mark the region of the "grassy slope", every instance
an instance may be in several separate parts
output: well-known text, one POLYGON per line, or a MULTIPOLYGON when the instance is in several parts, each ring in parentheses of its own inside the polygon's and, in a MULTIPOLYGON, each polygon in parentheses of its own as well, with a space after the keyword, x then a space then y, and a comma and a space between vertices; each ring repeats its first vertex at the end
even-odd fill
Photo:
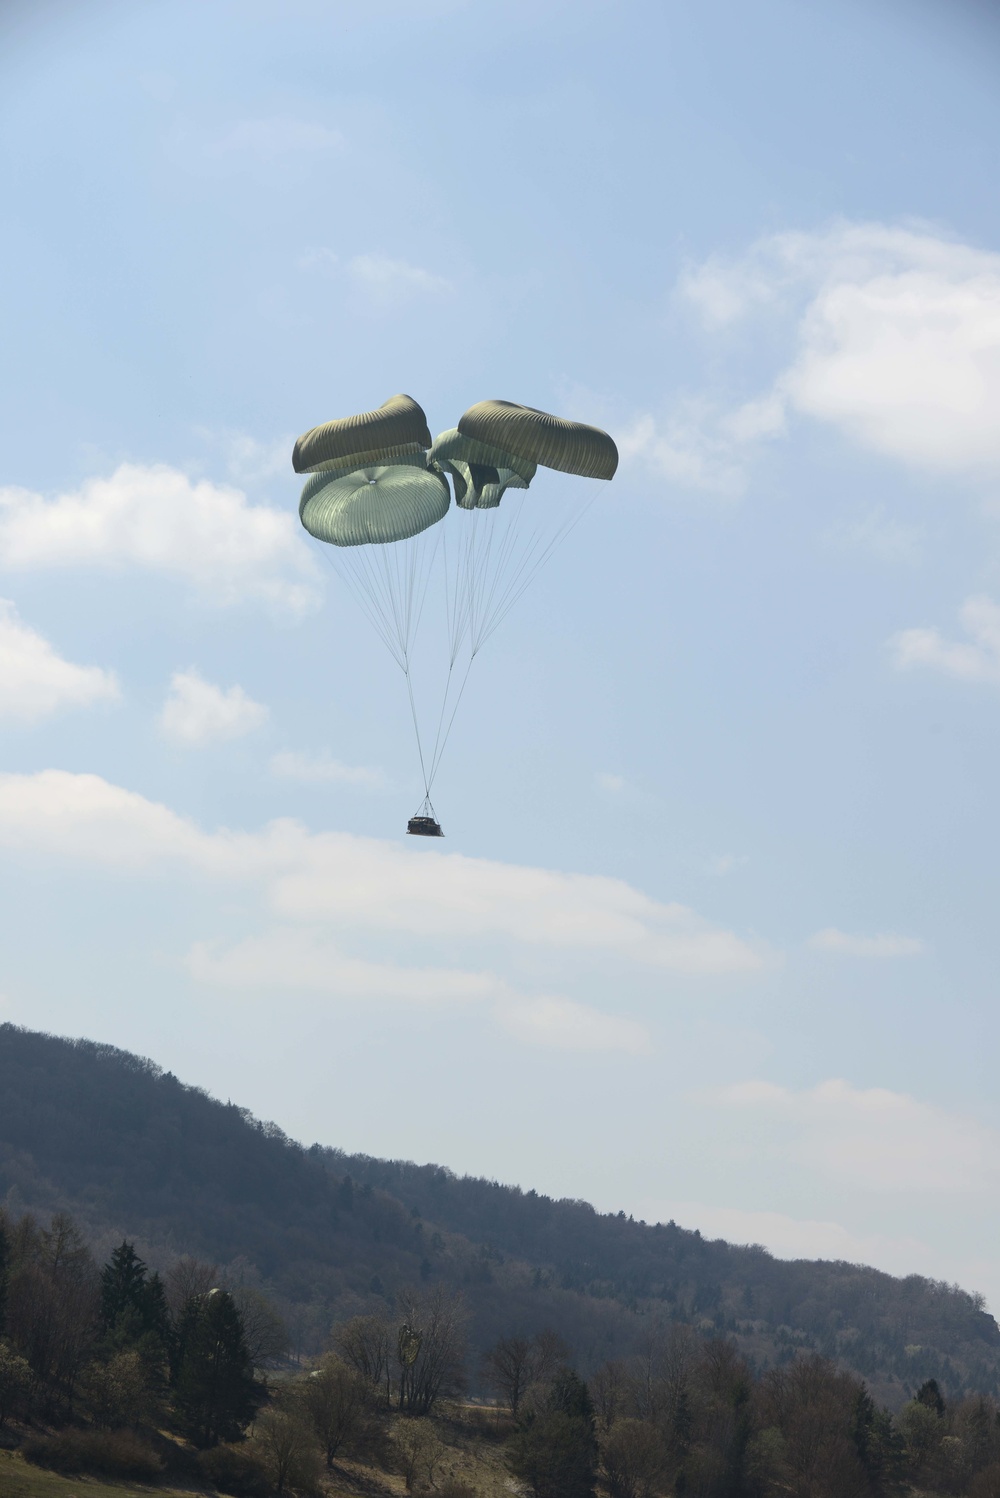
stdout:
MULTIPOLYGON (((438 1487, 445 1478, 453 1477, 469 1484, 480 1498, 510 1498, 509 1479, 503 1456, 503 1432, 490 1417, 481 1430, 469 1420, 472 1412, 458 1408, 453 1413, 430 1421, 442 1446, 440 1462, 434 1477, 438 1487)), ((129 1481, 116 1482, 92 1477, 67 1477, 27 1464, 17 1452, 0 1449, 0 1498, 152 1498, 190 1498, 208 1491, 195 1485, 145 1484, 129 1481)), ((330 1474, 324 1474, 322 1485, 327 1498, 407 1498, 403 1477, 353 1462, 343 1462, 330 1474)))
POLYGON ((65 1477, 33 1466, 23 1461, 18 1453, 0 1449, 0 1493, 5 1498, 140 1498, 154 1492, 161 1498, 191 1498, 191 1490, 158 1487, 154 1489, 134 1482, 114 1483, 95 1478, 65 1477))

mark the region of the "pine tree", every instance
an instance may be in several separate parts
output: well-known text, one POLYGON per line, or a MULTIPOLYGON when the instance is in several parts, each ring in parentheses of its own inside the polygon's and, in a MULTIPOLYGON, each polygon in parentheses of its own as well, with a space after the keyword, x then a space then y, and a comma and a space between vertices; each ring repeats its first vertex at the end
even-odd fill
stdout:
POLYGON ((536 1498, 593 1498, 598 1452, 594 1408, 586 1384, 571 1370, 563 1369, 553 1380, 542 1409, 527 1416, 510 1446, 509 1463, 514 1475, 527 1484, 536 1498))
POLYGON ((111 1332, 131 1311, 140 1322, 147 1266, 136 1254, 133 1244, 123 1241, 119 1248, 115 1249, 101 1275, 101 1318, 104 1331, 111 1332))
POLYGON ((237 1440, 254 1417, 262 1392, 256 1383, 239 1313, 228 1292, 213 1290, 188 1302, 182 1313, 179 1325, 173 1400, 181 1428, 197 1446, 210 1447, 223 1440, 237 1440))

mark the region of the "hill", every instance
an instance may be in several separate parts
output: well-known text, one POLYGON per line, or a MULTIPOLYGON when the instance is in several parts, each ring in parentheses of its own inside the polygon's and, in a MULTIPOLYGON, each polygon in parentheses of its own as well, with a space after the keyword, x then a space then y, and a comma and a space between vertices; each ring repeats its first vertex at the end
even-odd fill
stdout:
POLYGON ((649 1225, 492 1181, 458 1176, 439 1166, 353 1156, 317 1145, 303 1147, 240 1107, 217 1101, 148 1061, 109 1046, 34 1033, 7 1024, 0 1026, 0 1199, 11 1213, 71 1211, 100 1253, 127 1235, 151 1264, 165 1267, 183 1253, 214 1262, 232 1278, 261 1288, 277 1302, 301 1351, 318 1351, 334 1323, 391 1301, 405 1286, 440 1284, 463 1292, 468 1306, 473 1375, 480 1352, 502 1335, 554 1328, 571 1347, 584 1375, 606 1359, 634 1353, 657 1327, 677 1321, 733 1338, 759 1368, 787 1361, 801 1348, 815 1349, 867 1378, 878 1396, 896 1404, 930 1377, 951 1394, 1000 1391, 1000 1330, 974 1294, 917 1276, 899 1279, 867 1267, 833 1261, 778 1261, 758 1246, 734 1246, 670 1224, 649 1225))

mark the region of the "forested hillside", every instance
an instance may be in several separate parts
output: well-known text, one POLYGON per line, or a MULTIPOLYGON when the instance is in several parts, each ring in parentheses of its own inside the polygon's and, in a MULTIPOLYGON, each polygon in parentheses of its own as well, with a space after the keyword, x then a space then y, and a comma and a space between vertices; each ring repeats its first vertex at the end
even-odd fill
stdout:
POLYGON ((0 1025, 0 1196, 10 1216, 70 1211, 100 1254, 127 1236, 150 1265, 167 1270, 181 1254, 213 1262, 235 1282, 262 1288, 278 1305, 301 1352, 319 1351, 335 1323, 391 1306, 408 1287, 462 1291, 467 1311, 473 1385, 481 1352, 502 1336, 555 1331, 571 1349, 584 1376, 607 1359, 631 1355, 658 1329, 686 1322, 702 1334, 727 1335, 759 1369, 788 1362, 799 1349, 816 1350, 865 1376, 876 1395, 897 1404, 930 1377, 949 1394, 998 1391, 1000 1332, 975 1295, 918 1277, 898 1279, 865 1267, 840 1263, 778 1261, 758 1247, 732 1246, 671 1225, 648 1225, 489 1181, 457 1177, 441 1167, 348 1156, 329 1148, 300 1146, 236 1105, 220 1103, 143 1059, 87 1041, 65 1040, 0 1025))

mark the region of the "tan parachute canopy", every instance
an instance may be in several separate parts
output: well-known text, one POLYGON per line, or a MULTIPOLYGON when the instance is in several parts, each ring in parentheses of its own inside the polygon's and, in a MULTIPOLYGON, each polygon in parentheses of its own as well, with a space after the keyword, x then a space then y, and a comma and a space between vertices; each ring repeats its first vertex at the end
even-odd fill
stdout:
POLYGON ((417 402, 407 395, 401 394, 392 397, 376 410, 327 422, 311 429, 297 439, 293 452, 293 467, 296 473, 311 473, 327 468, 348 471, 359 469, 383 459, 417 452, 431 447, 431 437, 424 412, 417 402))
POLYGON ((610 480, 618 466, 618 451, 613 439, 601 429, 566 420, 538 410, 506 401, 492 400, 478 403, 467 410, 458 423, 458 430, 463 436, 520 458, 570 474, 610 480))
POLYGON ((536 471, 535 463, 466 437, 454 428, 438 435, 430 449, 429 461, 452 477, 457 505, 464 509, 497 507, 508 487, 527 488, 536 471))

